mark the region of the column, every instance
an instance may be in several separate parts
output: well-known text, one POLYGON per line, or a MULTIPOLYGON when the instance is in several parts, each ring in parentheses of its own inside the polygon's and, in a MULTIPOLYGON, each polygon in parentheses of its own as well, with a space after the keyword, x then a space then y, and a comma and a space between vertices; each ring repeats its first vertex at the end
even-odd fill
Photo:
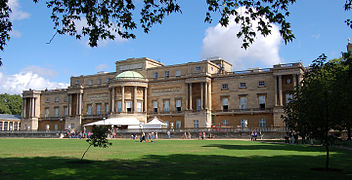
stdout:
POLYGON ((4 123, 6 122, 2 121, 2 127, 1 131, 4 131, 4 123))
POLYGON ((297 75, 295 74, 292 75, 293 84, 294 88, 297 86, 297 75))
POLYGON ((80 95, 76 94, 76 115, 79 115, 79 96, 80 95))
POLYGON ((203 98, 204 100, 203 96, 204 92, 203 94, 204 90, 204 83, 202 82, 200 83, 201 87, 201 98, 200 102, 201 110, 205 109, 204 108, 203 105, 203 98))
POLYGON ((17 131, 21 130, 20 129, 20 122, 17 122, 17 131))
POLYGON ((22 117, 25 118, 26 118, 26 98, 23 98, 23 104, 22 109, 23 107, 23 113, 22 117))
POLYGON ((279 79, 279 102, 280 104, 278 105, 282 106, 283 105, 282 96, 282 77, 280 74, 279 79))
POLYGON ((192 106, 192 83, 189 83, 190 87, 189 98, 190 96, 189 101, 189 107, 190 105, 189 109, 192 110, 193 109, 192 106))
POLYGON ((189 99, 189 85, 190 84, 186 83, 185 87, 186 93, 186 94, 185 98, 186 96, 185 101, 185 109, 188 110, 189 108, 189 103, 188 105, 189 99))
POLYGON ((36 98, 33 98, 33 117, 36 117, 36 106, 37 108, 36 103, 36 98))
POLYGON ((83 98, 82 93, 79 93, 79 112, 78 110, 79 114, 80 116, 82 113, 82 96, 83 98))
POLYGON ((274 88, 275 92, 274 96, 275 100, 275 106, 279 105, 278 104, 278 89, 277 76, 274 76, 274 88))
POLYGON ((137 112, 137 86, 134 86, 134 90, 133 101, 133 112, 137 112))
POLYGON ((208 110, 209 109, 208 106, 208 82, 205 82, 205 97, 204 95, 205 99, 205 109, 208 110))
POLYGON ((7 124, 7 131, 11 130, 10 129, 10 121, 8 121, 7 124))
POLYGON ((72 94, 69 94, 69 101, 68 99, 69 103, 68 108, 68 112, 69 116, 72 116, 72 94))
POLYGON ((31 112, 32 114, 32 103, 31 98, 27 98, 29 99, 29 114, 28 112, 29 117, 27 118, 31 118, 32 116, 31 112))
POLYGON ((144 90, 144 112, 147 112, 147 87, 145 87, 144 90))
POLYGON ((111 94, 111 108, 110 112, 114 113, 115 111, 115 93, 116 95, 115 91, 115 87, 112 87, 111 94))
POLYGON ((123 86, 121 88, 121 92, 122 99, 121 102, 122 100, 121 105, 122 112, 126 112, 125 107, 124 93, 125 87, 123 86))
POLYGON ((211 88, 211 82, 209 82, 208 85, 208 109, 211 110, 212 108, 212 103, 211 88))

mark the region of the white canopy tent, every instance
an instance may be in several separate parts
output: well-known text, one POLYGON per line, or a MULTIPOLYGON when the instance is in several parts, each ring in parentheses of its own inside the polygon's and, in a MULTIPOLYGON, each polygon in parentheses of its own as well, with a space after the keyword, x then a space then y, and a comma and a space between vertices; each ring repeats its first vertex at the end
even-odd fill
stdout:
POLYGON ((154 119, 146 124, 144 124, 144 128, 148 129, 149 128, 164 128, 168 125, 167 124, 162 122, 156 117, 154 117, 154 119))
POLYGON ((83 126, 89 126, 98 125, 96 126, 103 125, 119 125, 117 126, 127 125, 128 127, 128 129, 135 129, 136 127, 139 128, 140 124, 140 123, 136 118, 132 117, 130 118, 111 118, 95 122, 86 124, 83 126))

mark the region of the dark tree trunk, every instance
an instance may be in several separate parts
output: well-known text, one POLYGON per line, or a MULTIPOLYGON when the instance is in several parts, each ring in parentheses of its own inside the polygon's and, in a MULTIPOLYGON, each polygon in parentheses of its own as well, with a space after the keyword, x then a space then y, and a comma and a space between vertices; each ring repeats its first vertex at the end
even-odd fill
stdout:
POLYGON ((326 172, 329 168, 329 148, 328 139, 325 144, 326 152, 326 168, 325 166, 326 172))
POLYGON ((82 156, 81 160, 83 160, 84 157, 86 153, 92 145, 91 143, 88 148, 86 150, 82 156))

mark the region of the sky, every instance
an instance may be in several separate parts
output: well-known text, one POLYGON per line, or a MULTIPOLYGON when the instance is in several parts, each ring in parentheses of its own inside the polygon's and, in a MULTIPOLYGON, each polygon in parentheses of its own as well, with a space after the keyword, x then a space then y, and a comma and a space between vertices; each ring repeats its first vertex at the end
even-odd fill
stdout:
MULTIPOLYGON (((279 26, 273 25, 272 34, 266 37, 258 36, 254 44, 246 50, 240 48, 242 40, 235 37, 240 27, 232 21, 226 28, 218 24, 216 19, 210 24, 204 22, 206 8, 205 0, 196 1, 178 0, 183 14, 173 14, 165 18, 162 24, 153 26, 150 32, 146 34, 140 29, 134 31, 137 37, 129 40, 119 38, 116 40, 100 41, 97 48, 89 48, 86 37, 79 40, 67 35, 57 35, 50 44, 47 44, 55 32, 50 17, 51 11, 45 5, 44 0, 35 5, 31 0, 8 0, 12 9, 11 19, 13 23, 13 29, 10 40, 1 55, 3 64, 0 68, 0 93, 19 94, 28 89, 51 89, 67 87, 71 76, 90 75, 102 71, 115 72, 115 61, 136 57, 148 57, 168 65, 198 61, 213 57, 221 57, 233 64, 233 71, 244 70, 251 68, 267 68, 279 63, 302 62, 305 67, 324 52, 330 59, 341 57, 341 52, 346 52, 347 39, 351 37, 351 31, 344 22, 348 17, 348 12, 344 11, 344 0, 299 0, 288 9, 291 13, 287 20, 291 23, 292 29, 296 38, 292 42, 285 44, 279 34, 279 26)), ((137 5, 142 1, 136 0, 137 5)))

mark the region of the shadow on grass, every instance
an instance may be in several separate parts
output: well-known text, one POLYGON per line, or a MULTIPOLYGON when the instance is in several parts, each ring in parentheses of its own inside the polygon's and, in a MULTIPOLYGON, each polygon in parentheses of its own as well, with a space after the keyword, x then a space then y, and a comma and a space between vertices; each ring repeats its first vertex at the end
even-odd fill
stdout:
POLYGON ((163 156, 159 155, 149 155, 137 160, 123 160, 119 159, 102 161, 92 160, 87 164, 72 164, 71 162, 79 160, 74 158, 52 157, 44 157, 22 158, 18 157, 10 158, 0 158, 0 176, 2 180, 7 179, 99 179, 199 179, 298 179, 313 179, 329 179, 333 178, 338 179, 348 179, 352 177, 352 171, 350 155, 343 153, 332 155, 332 166, 343 169, 343 172, 321 172, 311 171, 310 168, 323 166, 324 156, 275 156, 271 157, 263 156, 256 156, 238 157, 219 155, 203 155, 181 154, 175 154, 163 156))

